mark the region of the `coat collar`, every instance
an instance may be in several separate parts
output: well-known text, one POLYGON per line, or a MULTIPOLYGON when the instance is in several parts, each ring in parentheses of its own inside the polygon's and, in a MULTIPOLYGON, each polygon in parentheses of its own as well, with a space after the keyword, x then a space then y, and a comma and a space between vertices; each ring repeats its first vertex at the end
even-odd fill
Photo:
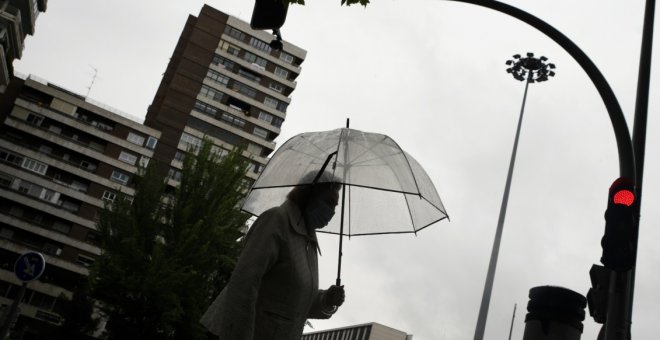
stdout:
POLYGON ((315 230, 310 233, 307 227, 301 211, 299 207, 294 202, 290 200, 286 200, 282 205, 287 212, 290 224, 295 232, 305 237, 310 238, 314 242, 318 244, 315 230))

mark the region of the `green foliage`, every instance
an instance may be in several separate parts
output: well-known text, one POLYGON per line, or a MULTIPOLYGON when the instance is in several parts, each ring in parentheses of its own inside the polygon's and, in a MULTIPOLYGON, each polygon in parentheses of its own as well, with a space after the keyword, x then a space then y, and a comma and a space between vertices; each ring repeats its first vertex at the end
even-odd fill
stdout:
POLYGON ((110 339, 205 339, 205 332, 198 320, 213 298, 227 282, 240 250, 237 242, 248 216, 238 210, 238 205, 244 194, 244 178, 247 166, 240 150, 234 150, 221 159, 212 152, 212 143, 206 139, 196 155, 190 152, 184 160, 181 183, 173 193, 169 192, 163 178, 158 175, 155 164, 149 165, 136 180, 136 193, 132 203, 119 197, 101 215, 98 225, 103 238, 103 253, 97 260, 90 276, 94 296, 104 302, 103 312, 110 318, 106 327, 110 339))
MULTIPOLYGON (((365 7, 371 2, 368 0, 341 0, 341 5, 344 5, 349 6, 355 4, 359 4, 365 7)), ((296 4, 305 5, 305 0, 282 0, 291 4, 296 4)))

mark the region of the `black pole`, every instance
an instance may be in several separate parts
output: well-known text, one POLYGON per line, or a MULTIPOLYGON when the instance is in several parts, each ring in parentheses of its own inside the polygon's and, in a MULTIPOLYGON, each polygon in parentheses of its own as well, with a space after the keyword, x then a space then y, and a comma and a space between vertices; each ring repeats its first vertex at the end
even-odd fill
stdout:
POLYGON ((8 338, 11 327, 14 322, 15 318, 17 318, 19 311, 19 304, 23 298, 27 286, 27 282, 23 282, 16 297, 13 302, 9 310, 5 319, 4 325, 0 331, 0 340, 4 340, 8 338))
MULTIPOLYGON (((345 205, 345 195, 346 187, 345 183, 346 179, 347 165, 346 161, 347 157, 346 152, 348 151, 344 150, 344 175, 342 181, 342 200, 341 204, 342 206, 341 210, 340 223, 339 246, 338 259, 338 269, 336 281, 336 286, 341 286, 341 271, 343 240, 344 219, 345 205)), ((346 120, 346 128, 349 129, 349 117, 346 120)), ((347 148, 346 142, 344 144, 345 149, 347 148)))
POLYGON ((645 149, 647 125, 649 93, 652 58, 655 5, 655 0, 647 0, 646 3, 641 47, 635 110, 632 136, 633 148, 636 164, 636 190, 637 204, 636 219, 634 235, 634 266, 630 273, 630 288, 626 297, 628 301, 626 308, 626 324, 630 327, 632 320, 637 251, 639 235, 639 219, 641 207, 645 156, 645 149))
POLYGON ((341 286, 341 269, 342 257, 343 237, 344 215, 345 192, 346 186, 345 184, 342 184, 342 207, 341 212, 340 229, 339 242, 338 265, 338 269, 336 283, 337 286, 341 286))

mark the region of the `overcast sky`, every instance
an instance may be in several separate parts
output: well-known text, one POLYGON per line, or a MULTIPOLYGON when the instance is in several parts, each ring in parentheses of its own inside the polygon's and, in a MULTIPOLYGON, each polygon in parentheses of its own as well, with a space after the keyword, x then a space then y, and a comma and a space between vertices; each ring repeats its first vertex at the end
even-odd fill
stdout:
MULTIPOLYGON (((277 145, 296 134, 338 128, 350 117, 351 128, 389 135, 420 162, 435 183, 452 221, 442 221, 417 234, 354 238, 344 244, 343 277, 348 301, 330 321, 312 321, 317 330, 375 321, 409 333, 417 340, 467 340, 473 337, 524 88, 505 72, 505 61, 517 53, 534 52, 557 64, 557 76, 548 82, 530 86, 485 338, 506 339, 514 305, 518 304, 512 339, 521 339, 529 288, 541 285, 560 285, 585 295, 590 286, 588 271, 593 263, 599 263, 608 187, 618 176, 616 144, 607 112, 594 86, 576 62, 554 42, 527 25, 503 14, 471 5, 440 0, 374 0, 369 7, 340 7, 340 0, 307 0, 307 6, 292 6, 282 33, 285 39, 308 51, 277 145)), ((17 71, 37 76, 121 110, 142 122, 189 13, 197 16, 203 1, 144 0, 138 1, 65 0, 48 2, 48 11, 38 18, 35 36, 27 38, 23 58, 14 64, 17 71), (99 72, 90 90, 95 68, 99 72)), ((632 127, 644 1, 584 0, 506 1, 535 15, 561 30, 587 53, 610 83, 632 127)), ((652 77, 640 239, 633 320, 633 336, 637 339, 656 339, 660 308, 660 208, 658 113, 658 57, 652 77)), ((331 286, 336 276, 337 237, 321 236, 321 286, 331 286)), ((207 1, 209 5, 249 22, 254 2, 246 0, 207 1)), ((595 339, 600 326, 587 317, 583 339, 595 339)), ((656 33, 656 56, 660 48, 656 33)))

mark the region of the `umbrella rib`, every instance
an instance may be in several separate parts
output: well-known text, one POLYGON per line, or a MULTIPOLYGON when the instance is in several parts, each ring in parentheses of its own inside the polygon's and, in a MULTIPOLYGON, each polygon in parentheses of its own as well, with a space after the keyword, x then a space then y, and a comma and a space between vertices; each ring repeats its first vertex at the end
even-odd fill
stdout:
MULTIPOLYGON (((407 163, 416 188, 419 195, 421 196, 421 192, 420 192, 416 177, 411 165, 405 152, 404 151, 403 156, 407 163)), ((392 140, 395 145, 401 150, 403 151, 396 141, 392 140)))
MULTIPOLYGON (((369 233, 351 234, 353 235, 343 234, 346 236, 364 236, 379 235, 402 234, 411 234, 414 232, 408 231, 394 231, 392 232, 383 232, 369 233)), ((431 222, 420 228, 418 231, 420 231, 436 223, 449 218, 446 216, 431 222)), ((320 233, 338 235, 340 234, 336 232, 325 231, 321 229, 319 229, 315 232, 320 233)))
POLYGON ((302 137, 300 138, 306 140, 309 144, 316 148, 320 151, 322 152, 326 152, 328 151, 324 150, 320 147, 313 143, 303 134, 303 135, 299 136, 302 137))
MULTIPOLYGON (((378 145, 383 144, 383 141, 387 139, 388 138, 386 135, 382 135, 382 137, 380 141, 376 143, 373 144, 367 148, 365 148, 363 152, 359 154, 355 155, 357 156, 353 158, 355 159, 360 159, 358 158, 370 151, 378 145)), ((355 163, 358 164, 368 161, 369 161, 373 159, 382 159, 382 157, 378 158, 374 158, 355 163)), ((351 159, 351 163, 352 165, 352 161, 351 159)))
MULTIPOLYGON (((406 206, 408 210, 410 219, 411 221, 412 228, 414 233, 416 234, 415 225, 412 212, 411 213, 410 204, 408 198, 406 194, 403 195, 406 202, 406 206)), ((421 197, 420 198, 421 200, 421 197)))

